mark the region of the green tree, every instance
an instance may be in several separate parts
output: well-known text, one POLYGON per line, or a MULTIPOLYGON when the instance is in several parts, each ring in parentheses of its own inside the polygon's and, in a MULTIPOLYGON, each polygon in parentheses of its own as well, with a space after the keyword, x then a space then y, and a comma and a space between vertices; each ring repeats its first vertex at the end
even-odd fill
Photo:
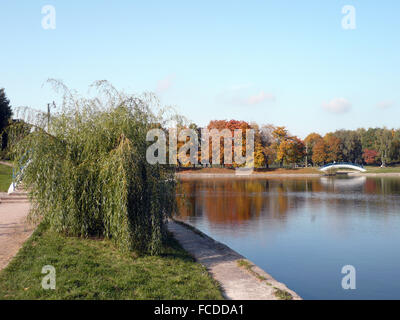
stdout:
POLYGON ((387 128, 383 128, 378 130, 377 135, 377 140, 376 144, 377 146, 377 150, 379 151, 381 162, 381 167, 385 167, 388 162, 390 162, 390 149, 393 138, 393 134, 391 130, 388 130, 387 128))
POLYGON ((2 150, 6 148, 7 144, 7 135, 4 131, 4 130, 7 126, 12 115, 12 112, 10 102, 5 93, 5 89, 1 87, 0 92, 0 132, 2 139, 2 150))
POLYGON ((398 129, 393 131, 393 138, 390 149, 390 158, 392 162, 399 162, 400 160, 400 129, 398 129))
POLYGON ((368 128, 367 130, 363 128, 359 129, 358 128, 357 132, 360 138, 362 146, 362 150, 369 149, 374 149, 376 144, 377 135, 376 134, 379 129, 377 128, 368 128))
POLYGON ((340 139, 341 143, 340 144, 340 155, 342 160, 347 162, 358 163, 362 163, 362 146, 361 141, 359 135, 356 131, 348 130, 339 130, 334 133, 335 136, 340 139))
POLYGON ((13 146, 14 164, 24 166, 22 180, 34 202, 31 208, 30 218, 47 223, 52 230, 69 235, 86 237, 101 236, 112 239, 121 250, 134 250, 156 254, 160 253, 167 234, 166 221, 172 214, 175 207, 175 190, 176 186, 173 168, 160 164, 150 164, 147 160, 147 149, 152 143, 146 139, 149 130, 160 126, 167 121, 151 112, 153 97, 144 95, 139 97, 119 92, 104 81, 94 83, 101 93, 92 99, 83 99, 73 96, 67 92, 64 96, 64 103, 60 112, 51 118, 48 126, 46 121, 41 127, 35 124, 35 129, 13 146))

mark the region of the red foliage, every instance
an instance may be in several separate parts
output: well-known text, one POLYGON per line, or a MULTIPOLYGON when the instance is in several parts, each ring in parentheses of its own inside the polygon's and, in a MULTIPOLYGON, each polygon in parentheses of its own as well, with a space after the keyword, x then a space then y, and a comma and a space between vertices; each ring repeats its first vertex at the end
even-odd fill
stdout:
MULTIPOLYGON (((222 130, 227 129, 231 131, 233 137, 234 130, 238 129, 242 129, 242 139, 243 151, 243 155, 245 154, 246 138, 246 129, 251 129, 251 127, 248 123, 244 121, 230 120, 231 121, 223 120, 213 120, 208 124, 207 128, 208 130, 215 129, 222 130)), ((220 147, 220 163, 225 166, 224 162, 224 144, 221 138, 220 147)), ((210 144, 210 156, 212 153, 212 148, 216 148, 210 144)), ((232 143, 232 154, 234 154, 234 147, 232 143)), ((228 164, 227 166, 229 167, 233 166, 228 164)), ((210 160, 211 162, 211 157, 210 160)))
POLYGON ((365 149, 363 153, 363 157, 364 161, 368 164, 374 164, 376 162, 379 155, 377 151, 375 150, 369 149, 365 149))

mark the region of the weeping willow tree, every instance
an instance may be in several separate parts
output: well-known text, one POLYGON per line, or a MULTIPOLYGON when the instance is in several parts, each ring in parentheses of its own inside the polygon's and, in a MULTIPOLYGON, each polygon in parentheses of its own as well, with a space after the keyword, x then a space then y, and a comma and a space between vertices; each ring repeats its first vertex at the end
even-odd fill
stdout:
POLYGON ((60 109, 53 112, 52 116, 40 112, 35 116, 25 109, 24 123, 30 123, 31 132, 14 144, 13 155, 16 167, 20 169, 23 183, 33 201, 30 218, 48 223, 51 229, 72 236, 102 236, 112 239, 122 250, 133 250, 153 254, 159 253, 166 233, 165 222, 175 208, 175 181, 172 169, 164 165, 150 165, 146 160, 146 150, 150 142, 145 141, 148 129, 162 126, 166 120, 160 110, 154 111, 154 97, 148 94, 138 97, 121 93, 104 81, 97 82, 94 86, 98 88, 98 94, 91 98, 80 98, 61 83, 51 80, 56 87, 63 89, 63 97, 60 109))

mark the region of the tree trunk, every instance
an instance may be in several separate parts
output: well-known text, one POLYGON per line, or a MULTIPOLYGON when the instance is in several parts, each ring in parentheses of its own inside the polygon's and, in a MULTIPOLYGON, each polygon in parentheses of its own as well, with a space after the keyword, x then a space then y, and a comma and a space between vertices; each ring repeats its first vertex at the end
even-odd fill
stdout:
POLYGON ((306 151, 305 164, 306 169, 308 166, 308 146, 306 143, 306 151))

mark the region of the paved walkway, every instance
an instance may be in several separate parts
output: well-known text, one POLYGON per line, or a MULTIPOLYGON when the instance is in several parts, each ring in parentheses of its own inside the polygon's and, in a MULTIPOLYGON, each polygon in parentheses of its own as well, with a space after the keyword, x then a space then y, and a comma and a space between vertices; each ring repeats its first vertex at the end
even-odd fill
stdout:
POLYGON ((216 281, 220 283, 225 298, 232 300, 275 300, 279 299, 277 293, 278 289, 290 294, 296 300, 301 299, 296 293, 289 289, 283 284, 277 281, 264 271, 247 260, 247 264, 252 264, 251 271, 243 267, 239 266, 238 261, 245 260, 245 258, 228 247, 195 230, 195 232, 177 222, 173 221, 169 221, 168 228, 184 249, 190 253, 199 262, 204 265, 216 281))
POLYGON ((30 207, 30 202, 17 202, 15 203, 0 203, 0 270, 7 266, 7 265, 12 258, 18 251, 27 238, 32 234, 34 228, 27 223, 26 220, 30 207))
POLYGON ((12 167, 13 166, 12 162, 2 161, 0 161, 0 165, 1 164, 12 167))

